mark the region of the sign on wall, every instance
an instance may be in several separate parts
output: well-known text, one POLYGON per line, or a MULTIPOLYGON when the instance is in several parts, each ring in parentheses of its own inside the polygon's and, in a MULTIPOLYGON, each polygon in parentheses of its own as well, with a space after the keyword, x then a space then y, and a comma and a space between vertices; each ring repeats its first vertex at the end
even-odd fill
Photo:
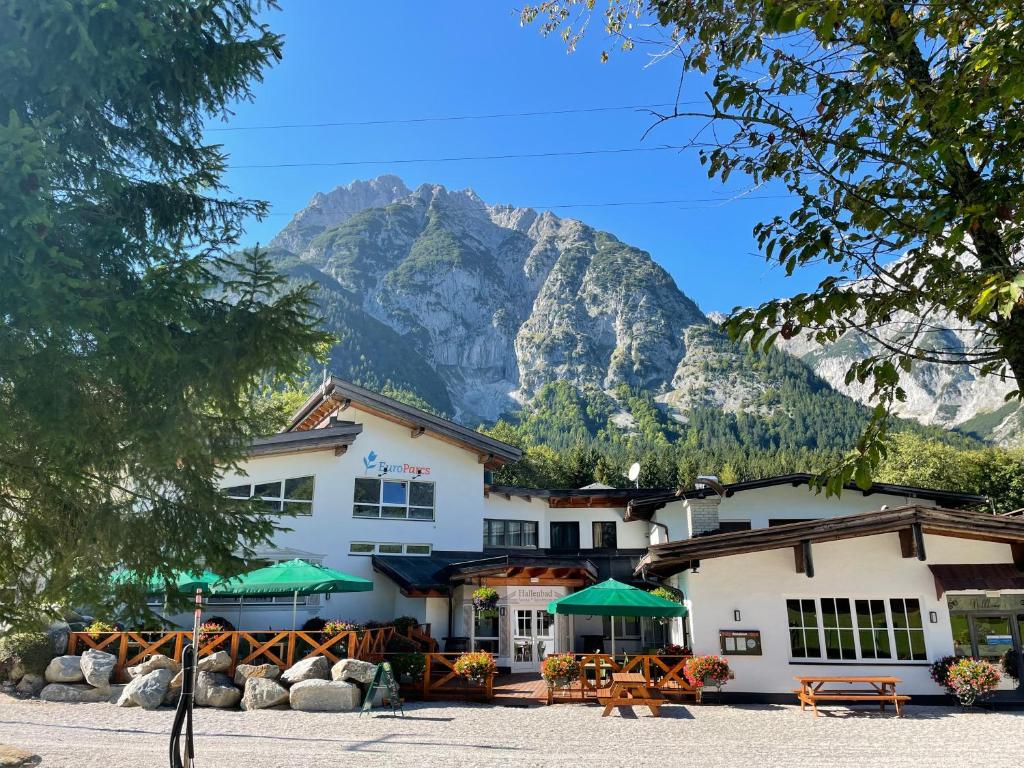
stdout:
POLYGON ((760 630, 720 630, 720 639, 721 653, 732 655, 762 655, 761 636, 760 630))
POLYGON ((546 604, 567 594, 567 589, 564 587, 526 586, 507 587, 504 602, 509 605, 528 604, 546 604))
POLYGON ((397 463, 386 460, 372 450, 362 459, 365 474, 377 474, 426 476, 431 474, 431 467, 405 463, 397 463))

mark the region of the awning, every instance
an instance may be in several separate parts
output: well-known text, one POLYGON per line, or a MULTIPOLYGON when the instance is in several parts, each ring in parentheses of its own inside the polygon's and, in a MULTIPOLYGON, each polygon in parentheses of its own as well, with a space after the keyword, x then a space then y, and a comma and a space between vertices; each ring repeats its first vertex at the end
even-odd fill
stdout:
POLYGON ((1011 563, 1005 564, 929 564, 936 586, 937 597, 941 597, 944 592, 972 590, 984 591, 1015 590, 1024 589, 1024 572, 1011 563))

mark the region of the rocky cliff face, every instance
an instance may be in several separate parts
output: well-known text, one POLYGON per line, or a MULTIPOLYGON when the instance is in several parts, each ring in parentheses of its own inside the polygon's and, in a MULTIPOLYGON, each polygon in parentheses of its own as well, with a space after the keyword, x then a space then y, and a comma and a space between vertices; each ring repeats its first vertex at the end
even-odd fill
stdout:
MULTIPOLYGON (((397 176, 384 176, 316 194, 271 243, 271 252, 285 271, 316 283, 325 325, 342 337, 332 355, 333 371, 377 388, 401 390, 470 425, 491 420, 530 401, 544 385, 558 380, 609 393, 622 383, 653 393, 670 415, 685 421, 684 411, 695 406, 767 416, 780 407, 778 394, 789 379, 813 375, 803 366, 764 366, 731 344, 649 255, 581 222, 531 210, 485 203, 472 190, 454 191, 432 184, 410 190, 397 176)), ((1021 415, 1003 407, 1002 396, 1011 386, 992 379, 976 380, 971 373, 922 364, 908 383, 909 400, 902 414, 926 423, 961 427, 1007 442, 1021 432, 1021 415)), ((833 388, 864 401, 868 392, 844 384, 845 369, 868 349, 866 339, 849 337, 826 349, 792 342, 786 347, 833 388)))

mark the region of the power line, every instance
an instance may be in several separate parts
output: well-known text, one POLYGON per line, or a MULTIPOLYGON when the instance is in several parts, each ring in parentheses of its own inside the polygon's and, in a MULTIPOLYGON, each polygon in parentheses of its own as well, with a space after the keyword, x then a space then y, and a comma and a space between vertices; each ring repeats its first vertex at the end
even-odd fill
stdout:
POLYGON ((467 115, 433 116, 422 117, 331 122, 230 126, 207 128, 208 132, 228 132, 303 129, 311 128, 374 126, 400 124, 414 124, 515 118, 624 111, 696 105, 706 103, 702 101, 685 101, 687 102, 579 108, 556 110, 544 110, 467 115))
POLYGON ((668 145, 657 147, 641 147, 529 153, 418 158, 306 162, 228 165, 228 169, 261 169, 352 166, 369 165, 388 165, 422 163, 434 163, 491 160, 499 160, 606 155, 673 150, 678 151, 687 148, 683 146, 668 145))
MULTIPOLYGON (((739 194, 733 197, 717 198, 703 198, 673 199, 638 201, 620 201, 585 203, 546 204, 528 204, 508 207, 548 210, 555 209, 593 208, 632 206, 683 205, 695 205, 711 203, 716 205, 707 205, 702 207, 712 208, 739 201, 752 200, 782 199, 792 197, 787 194, 753 195, 739 194)), ((275 212, 266 214, 268 216, 292 216, 292 213, 275 212)), ((499 205, 493 207, 503 207, 499 205)))

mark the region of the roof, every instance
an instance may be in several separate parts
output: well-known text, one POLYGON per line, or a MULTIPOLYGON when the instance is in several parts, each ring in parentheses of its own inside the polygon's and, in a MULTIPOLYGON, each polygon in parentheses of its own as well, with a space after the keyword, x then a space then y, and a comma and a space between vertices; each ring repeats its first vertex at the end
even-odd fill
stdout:
POLYGON ((614 576, 631 579, 635 564, 646 551, 642 549, 617 550, 613 552, 545 550, 434 551, 430 556, 397 555, 393 556, 374 555, 371 560, 375 570, 389 577, 406 593, 449 592, 452 585, 474 578, 505 573, 511 569, 530 568, 570 569, 585 576, 590 581, 614 576))
POLYGON ((1024 589, 1024 572, 1012 563, 988 563, 984 564, 930 564, 929 567, 935 579, 938 598, 947 591, 977 590, 982 591, 1012 589, 1024 589))
MULTIPOLYGON (((1024 545, 1024 520, 977 512, 917 506, 906 506, 896 508, 737 532, 714 534, 652 546, 637 568, 663 577, 688 569, 691 563, 706 559, 801 546, 805 543, 837 540, 895 532, 907 537, 908 549, 912 544, 909 535, 915 531, 932 534, 1024 545)), ((1024 565, 1024 551, 1020 558, 1024 565)))
MULTIPOLYGON (((945 506, 959 507, 963 506, 988 505, 988 496, 953 491, 887 483, 873 483, 865 490, 851 482, 844 485, 845 490, 860 492, 865 496, 877 494, 900 496, 907 498, 930 500, 945 506)), ((660 497, 652 497, 631 501, 627 513, 626 520, 648 519, 660 508, 669 503, 686 499, 701 498, 718 495, 710 486, 667 493, 660 497)), ((770 487, 788 485, 794 486, 809 485, 814 481, 815 475, 808 473, 793 473, 722 485, 724 497, 731 497, 736 493, 770 487)))
POLYGON ((645 500, 663 497, 672 492, 666 488, 629 488, 621 489, 589 486, 576 489, 545 489, 487 484, 485 488, 485 494, 505 495, 508 499, 513 496, 528 499, 536 498, 546 500, 549 507, 624 507, 634 499, 645 500))
POLYGON ((322 450, 331 448, 345 450, 363 430, 362 425, 348 422, 320 429, 301 432, 286 432, 253 440, 248 450, 248 456, 253 457, 322 450))
POLYGON ((489 469, 521 459, 522 451, 518 448, 443 418, 339 378, 331 377, 303 405, 292 418, 282 433, 311 431, 329 415, 343 410, 352 404, 357 404, 359 408, 383 418, 410 428, 413 436, 428 434, 477 453, 482 463, 489 469))

